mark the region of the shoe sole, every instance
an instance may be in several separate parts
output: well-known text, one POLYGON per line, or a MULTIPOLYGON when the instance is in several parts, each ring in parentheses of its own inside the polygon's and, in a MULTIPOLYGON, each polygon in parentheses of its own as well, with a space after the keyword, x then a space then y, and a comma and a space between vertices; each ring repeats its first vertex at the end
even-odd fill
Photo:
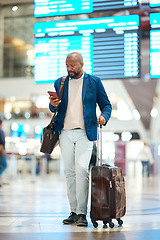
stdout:
POLYGON ((89 224, 79 223, 76 225, 82 227, 87 227, 88 225, 89 224))
POLYGON ((66 224, 72 224, 76 223, 76 221, 74 222, 70 222, 64 221, 61 223, 66 224))
POLYGON ((61 223, 68 224, 73 224, 77 222, 77 220, 73 221, 75 222, 70 222, 63 220, 63 222, 61 223))

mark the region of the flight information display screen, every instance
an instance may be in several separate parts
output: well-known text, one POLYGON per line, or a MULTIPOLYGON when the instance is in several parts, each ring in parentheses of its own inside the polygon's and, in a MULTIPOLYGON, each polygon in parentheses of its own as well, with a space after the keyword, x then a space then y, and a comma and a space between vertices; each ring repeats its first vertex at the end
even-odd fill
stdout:
POLYGON ((35 61, 35 83, 46 83, 53 82, 58 78, 64 75, 67 75, 65 64, 66 56, 72 52, 78 52, 82 54, 84 61, 84 69, 87 73, 96 75, 103 79, 112 79, 140 77, 139 60, 139 15, 127 15, 123 16, 119 16, 100 18, 94 18, 81 20, 35 23, 35 48, 36 52, 35 61))
POLYGON ((54 0, 56 1, 50 0, 34 0, 34 13, 35 17, 44 17, 53 16, 68 15, 75 14, 90 13, 96 11, 101 11, 117 9, 133 8, 138 7, 138 0, 87 0, 54 0))
POLYGON ((150 23, 151 27, 150 34, 150 74, 151 78, 160 78, 160 13, 151 13, 150 16, 150 23))
POLYGON ((149 6, 152 7, 160 7, 160 0, 149 0, 149 6))

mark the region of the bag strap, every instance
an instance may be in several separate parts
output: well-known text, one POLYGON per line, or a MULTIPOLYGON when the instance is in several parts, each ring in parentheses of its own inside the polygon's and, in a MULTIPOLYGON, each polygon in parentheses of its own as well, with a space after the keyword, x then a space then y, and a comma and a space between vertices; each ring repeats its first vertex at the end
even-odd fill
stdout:
MULTIPOLYGON (((62 79, 60 88, 59 93, 59 99, 61 100, 64 88, 64 85, 66 77, 67 76, 63 76, 62 79)), ((56 110, 52 117, 52 118, 49 125, 51 125, 52 124, 55 117, 57 113, 57 110, 56 110)))
POLYGON ((66 78, 66 76, 63 76, 61 83, 60 89, 59 92, 59 97, 61 100, 62 96, 64 87, 64 83, 66 78))

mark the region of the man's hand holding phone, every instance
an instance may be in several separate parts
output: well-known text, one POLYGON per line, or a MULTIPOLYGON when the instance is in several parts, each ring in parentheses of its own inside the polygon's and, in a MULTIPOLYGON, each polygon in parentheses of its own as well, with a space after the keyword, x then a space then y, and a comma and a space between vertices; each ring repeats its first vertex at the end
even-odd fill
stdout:
POLYGON ((61 101, 58 96, 56 92, 48 91, 49 96, 50 94, 49 100, 50 98, 50 102, 53 107, 57 107, 60 103, 61 101))

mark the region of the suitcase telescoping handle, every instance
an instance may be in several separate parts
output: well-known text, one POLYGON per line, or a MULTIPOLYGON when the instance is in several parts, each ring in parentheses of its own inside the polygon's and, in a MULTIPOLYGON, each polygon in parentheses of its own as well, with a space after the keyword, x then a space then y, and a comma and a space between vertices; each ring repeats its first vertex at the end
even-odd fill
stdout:
POLYGON ((99 122, 97 122, 97 164, 98 166, 102 166, 102 125, 99 124, 99 122))

